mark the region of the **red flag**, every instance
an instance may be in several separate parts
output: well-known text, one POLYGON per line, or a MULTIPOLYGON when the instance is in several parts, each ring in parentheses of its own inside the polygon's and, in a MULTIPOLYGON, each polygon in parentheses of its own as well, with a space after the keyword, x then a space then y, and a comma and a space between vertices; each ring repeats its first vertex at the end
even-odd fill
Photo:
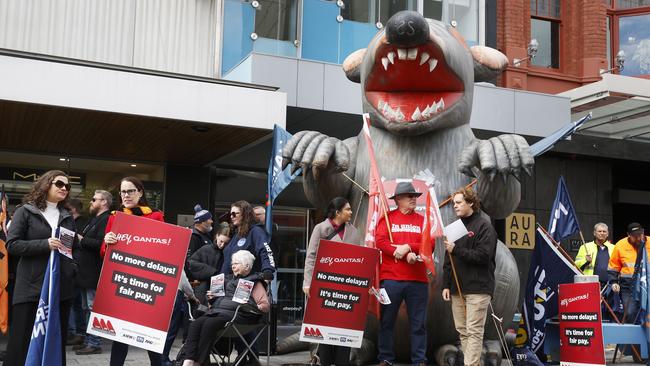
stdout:
POLYGON ((430 187, 427 191, 426 198, 426 209, 424 217, 424 221, 422 239, 419 255, 430 272, 434 275, 436 274, 435 267, 433 260, 433 252, 435 248, 435 242, 436 238, 443 236, 443 226, 438 203, 434 188, 430 187))
MULTIPOLYGON (((363 129, 364 135, 368 149, 368 153, 370 161, 369 188, 368 208, 366 233, 364 243, 366 247, 376 248, 376 228, 381 217, 385 215, 388 208, 388 204, 383 185, 376 161, 371 137, 369 128, 370 124, 368 113, 362 115, 364 120, 363 129)), ((369 311, 378 318, 380 313, 379 310, 379 303, 375 296, 371 296, 369 303, 369 311)), ((379 290, 379 267, 375 272, 375 277, 373 286, 379 290)), ((389 235, 390 233, 390 225, 389 227, 389 235)))

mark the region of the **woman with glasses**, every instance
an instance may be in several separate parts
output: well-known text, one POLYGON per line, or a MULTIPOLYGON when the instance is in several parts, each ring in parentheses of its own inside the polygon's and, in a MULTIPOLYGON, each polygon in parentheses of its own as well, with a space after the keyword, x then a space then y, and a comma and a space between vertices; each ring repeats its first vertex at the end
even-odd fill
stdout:
MULTIPOLYGON (((316 257, 321 239, 353 244, 359 244, 361 238, 358 232, 354 226, 349 224, 352 218, 352 210, 348 200, 342 197, 336 197, 328 204, 327 211, 327 218, 322 222, 315 226, 311 235, 306 255, 303 283, 303 290, 308 299, 310 296, 310 288, 316 257)), ((337 365, 349 365, 350 348, 348 347, 318 344, 318 353, 320 360, 320 364, 324 366, 337 365)))
POLYGON ((223 329, 228 321, 232 319, 238 307, 236 323, 241 324, 254 324, 258 322, 262 315, 270 310, 270 305, 266 290, 266 283, 256 274, 251 272, 256 258, 251 253, 245 250, 240 250, 233 254, 231 260, 231 274, 225 276, 224 285, 222 294, 215 294, 209 291, 207 296, 211 305, 209 310, 202 316, 196 319, 190 326, 188 332, 188 337, 176 360, 184 360, 182 366, 192 366, 209 365, 211 351, 219 330, 223 329))
MULTIPOLYGON (((40 176, 33 185, 30 192, 23 198, 23 205, 16 210, 8 233, 7 248, 10 255, 19 259, 16 276, 12 307, 12 320, 7 348, 8 352, 4 365, 13 366, 24 365, 27 355, 46 269, 52 251, 64 249, 64 245, 57 237, 57 229, 61 227, 72 231, 76 230, 73 216, 65 209, 71 188, 68 177, 63 171, 51 170, 40 176)), ((74 261, 63 255, 59 255, 59 285, 62 365, 65 365, 65 349, 67 334, 67 327, 73 293, 72 288, 74 273, 74 261)))
POLYGON ((252 207, 248 202, 243 200, 232 203, 230 214, 231 218, 231 222, 235 229, 229 245, 225 247, 223 255, 224 261, 220 271, 225 274, 232 274, 230 259, 235 252, 242 250, 246 250, 252 253, 256 258, 252 269, 253 273, 260 273, 265 280, 272 280, 275 269, 275 264, 272 251, 268 243, 268 237, 266 232, 261 226, 257 225, 252 207))
MULTIPOLYGON (((163 213, 150 207, 146 199, 144 186, 140 180, 134 177, 126 177, 121 180, 119 193, 121 198, 121 205, 118 209, 118 211, 159 221, 164 221, 163 213)), ((111 351, 110 366, 123 366, 129 349, 127 344, 117 342, 113 342, 111 351)), ((107 245, 114 245, 117 241, 117 237, 115 233, 111 231, 115 217, 113 213, 109 218, 104 239, 101 252, 103 257, 105 253, 107 245)), ((162 355, 156 352, 148 351, 151 366, 162 366, 162 355)))

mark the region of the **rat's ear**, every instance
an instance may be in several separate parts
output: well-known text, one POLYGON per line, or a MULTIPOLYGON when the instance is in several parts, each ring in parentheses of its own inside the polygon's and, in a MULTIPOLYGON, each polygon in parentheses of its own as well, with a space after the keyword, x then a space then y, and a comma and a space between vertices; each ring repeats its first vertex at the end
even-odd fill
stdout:
POLYGON ((356 83, 360 83, 360 66, 366 53, 366 48, 360 49, 347 56, 342 65, 342 67, 348 79, 356 83))
POLYGON ((470 51, 474 60, 474 81, 477 82, 488 81, 492 80, 504 70, 508 64, 508 59, 504 54, 497 50, 489 47, 481 46, 471 46, 470 51))

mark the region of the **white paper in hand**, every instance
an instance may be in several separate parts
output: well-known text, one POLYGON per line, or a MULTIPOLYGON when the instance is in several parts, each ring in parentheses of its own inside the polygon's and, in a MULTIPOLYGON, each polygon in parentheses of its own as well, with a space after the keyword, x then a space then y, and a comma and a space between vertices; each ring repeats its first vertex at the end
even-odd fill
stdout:
POLYGON ((251 295, 255 283, 249 280, 239 279, 237 287, 234 295, 232 300, 236 302, 244 304, 247 303, 251 295))
POLYGON ((460 218, 445 227, 445 234, 448 242, 454 242, 468 234, 467 229, 460 218))
POLYGON ((71 259, 73 258, 72 253, 72 249, 75 237, 75 232, 70 230, 63 227, 57 227, 57 236, 58 238, 64 246, 64 248, 59 248, 59 252, 67 257, 71 259))

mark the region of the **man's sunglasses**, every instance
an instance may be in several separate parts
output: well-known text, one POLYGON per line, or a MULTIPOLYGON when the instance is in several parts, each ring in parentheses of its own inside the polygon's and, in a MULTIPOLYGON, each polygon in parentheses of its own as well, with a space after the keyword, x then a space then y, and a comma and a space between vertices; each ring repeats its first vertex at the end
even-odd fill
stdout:
POLYGON ((66 190, 69 191, 71 190, 71 185, 60 180, 57 180, 51 183, 57 187, 57 188, 61 189, 65 187, 66 190))

